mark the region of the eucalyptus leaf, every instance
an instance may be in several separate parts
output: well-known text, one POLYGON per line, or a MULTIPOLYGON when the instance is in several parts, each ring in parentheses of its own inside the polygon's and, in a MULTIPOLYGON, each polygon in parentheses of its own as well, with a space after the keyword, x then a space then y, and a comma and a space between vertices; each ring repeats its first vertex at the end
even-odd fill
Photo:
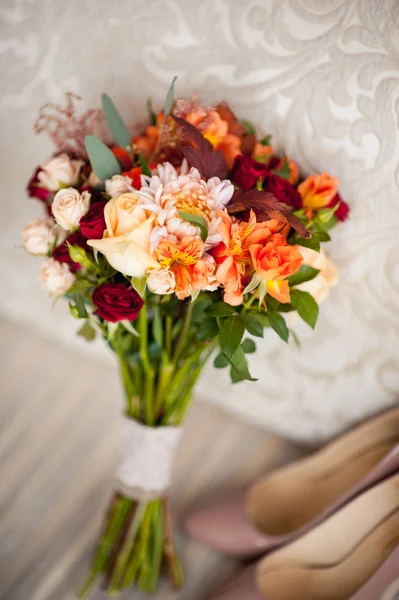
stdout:
POLYGON ((205 242, 208 236, 208 226, 206 221, 203 217, 184 211, 179 211, 180 216, 187 221, 191 223, 199 228, 202 241, 205 242))
POLYGON ((149 117, 150 123, 152 126, 156 125, 156 115, 154 111, 153 110, 152 102, 152 98, 149 97, 147 100, 147 109, 149 117))
POLYGON ((164 115, 164 124, 166 123, 171 112, 173 106, 175 81, 177 80, 177 76, 176 75, 173 79, 169 89, 165 100, 164 115))
POLYGON ((110 130, 115 142, 122 148, 126 148, 131 146, 131 134, 123 121, 110 97, 106 94, 102 94, 102 108, 110 130))
POLYGON ((122 173, 120 164, 110 149, 97 138, 94 136, 85 136, 85 144, 91 165, 98 178, 103 182, 107 179, 109 179, 114 175, 122 173))
POLYGON ((293 289, 290 293, 291 302, 292 306, 296 309, 299 315, 308 325, 314 329, 316 324, 319 312, 319 308, 317 303, 311 294, 307 292, 299 290, 293 289))
POLYGON ((268 319, 271 327, 279 336, 283 341, 288 342, 289 334, 289 330, 286 324, 285 320, 280 314, 273 312, 269 310, 268 313, 268 319))

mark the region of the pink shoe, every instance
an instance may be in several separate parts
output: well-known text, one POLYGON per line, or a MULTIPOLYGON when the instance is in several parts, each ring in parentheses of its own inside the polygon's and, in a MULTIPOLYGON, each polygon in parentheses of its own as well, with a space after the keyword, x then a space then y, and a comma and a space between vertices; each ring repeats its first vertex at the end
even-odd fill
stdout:
POLYGON ((246 492, 240 491, 194 513, 187 518, 185 525, 187 533, 201 542, 223 553, 247 558, 258 556, 301 535, 325 519, 363 491, 399 468, 399 409, 393 409, 358 427, 354 430, 342 436, 311 456, 275 471, 265 477, 246 492))
POLYGON ((309 600, 346 600, 350 598, 360 600, 376 600, 375 590, 383 591, 399 574, 399 469, 397 473, 385 479, 358 496, 316 527, 291 543, 265 557, 258 565, 256 578, 258 589, 266 600, 298 600, 298 598, 309 600))

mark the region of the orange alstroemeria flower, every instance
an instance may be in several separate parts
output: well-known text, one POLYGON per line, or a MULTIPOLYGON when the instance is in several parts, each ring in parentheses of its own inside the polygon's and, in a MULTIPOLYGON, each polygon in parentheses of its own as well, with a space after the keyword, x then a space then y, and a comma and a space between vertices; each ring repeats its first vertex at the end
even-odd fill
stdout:
POLYGON ((306 178, 297 188, 303 200, 304 206, 313 210, 319 209, 328 205, 337 193, 339 179, 335 177, 331 177, 327 172, 320 175, 313 175, 306 178))
POLYGON ((253 244, 249 249, 253 266, 256 272, 267 284, 267 292, 277 300, 283 303, 288 303, 290 298, 289 291, 289 286, 285 278, 296 272, 302 264, 303 260, 302 256, 296 247, 289 245, 283 235, 279 234, 274 234, 266 244, 253 244))
POLYGON ((251 261, 250 247, 255 244, 263 246, 270 237, 279 224, 273 220, 257 224, 255 214, 251 211, 249 222, 235 221, 226 213, 221 210, 218 214, 221 220, 219 230, 223 241, 210 251, 217 264, 216 280, 224 286, 224 301, 229 304, 235 306, 242 304, 243 300, 244 278, 250 279, 253 273, 251 261))
POLYGON ((173 273, 175 280, 175 292, 177 297, 181 300, 186 298, 195 290, 205 289, 209 283, 210 271, 210 266, 207 261, 201 260, 204 250, 204 244, 200 238, 185 237, 181 240, 173 241, 166 239, 162 240, 159 244, 156 251, 156 259, 163 269, 168 269, 173 273))

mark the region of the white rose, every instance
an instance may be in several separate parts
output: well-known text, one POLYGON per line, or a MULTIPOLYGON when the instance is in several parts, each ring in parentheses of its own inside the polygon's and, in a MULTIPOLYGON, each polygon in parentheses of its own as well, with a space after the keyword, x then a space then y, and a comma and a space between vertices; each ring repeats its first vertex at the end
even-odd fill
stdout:
POLYGON ((59 190, 62 184, 70 186, 77 184, 82 166, 84 165, 84 161, 80 160, 70 159, 66 153, 62 153, 41 165, 41 170, 38 174, 38 179, 48 190, 53 191, 59 190))
POLYGON ((88 241, 88 245, 95 248, 104 255, 112 267, 126 275, 138 277, 144 277, 148 269, 159 269, 161 265, 151 256, 150 245, 150 238, 154 223, 154 215, 148 215, 142 204, 139 195, 131 193, 127 193, 108 201, 104 210, 104 215, 107 228, 102 239, 93 239, 88 241))
POLYGON ((80 194, 75 188, 66 188, 58 191, 54 198, 52 205, 52 212, 58 225, 64 229, 69 231, 78 227, 81 218, 88 212, 90 205, 90 200, 91 196, 89 192, 85 191, 80 194))
POLYGON ((55 231, 54 232, 55 223, 52 218, 45 219, 47 220, 39 219, 33 220, 27 223, 27 225, 23 228, 22 233, 25 249, 30 253, 34 255, 47 255, 51 248, 55 245, 57 238, 55 231))
POLYGON ((75 275, 70 270, 66 263, 61 263, 51 258, 42 264, 40 271, 40 278, 45 288, 54 296, 60 296, 66 293, 74 283, 75 279, 75 275))
POLYGON ((121 175, 115 175, 110 179, 105 180, 105 189, 107 194, 114 198, 119 196, 130 191, 131 183, 131 179, 125 176, 121 175))
POLYGON ((175 286, 175 277, 173 272, 169 270, 164 269, 150 274, 147 279, 147 285, 151 292, 162 295, 169 294, 173 293, 175 286))

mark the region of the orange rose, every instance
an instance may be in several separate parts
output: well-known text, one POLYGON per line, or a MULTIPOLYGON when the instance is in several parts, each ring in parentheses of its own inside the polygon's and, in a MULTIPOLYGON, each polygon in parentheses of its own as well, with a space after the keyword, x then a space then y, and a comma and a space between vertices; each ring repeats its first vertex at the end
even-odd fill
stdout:
POLYGON ((288 282, 284 279, 294 273, 299 269, 303 261, 302 255, 296 248, 288 244, 284 236, 280 234, 276 234, 265 244, 253 244, 249 248, 253 266, 256 272, 263 280, 267 282, 267 289, 268 293, 279 301, 285 303, 289 302, 289 289, 288 282))
POLYGON ((320 175, 313 175, 306 178, 297 188, 303 200, 304 206, 313 210, 319 209, 328 205, 337 193, 337 190, 339 182, 338 178, 329 176, 326 172, 320 175))

